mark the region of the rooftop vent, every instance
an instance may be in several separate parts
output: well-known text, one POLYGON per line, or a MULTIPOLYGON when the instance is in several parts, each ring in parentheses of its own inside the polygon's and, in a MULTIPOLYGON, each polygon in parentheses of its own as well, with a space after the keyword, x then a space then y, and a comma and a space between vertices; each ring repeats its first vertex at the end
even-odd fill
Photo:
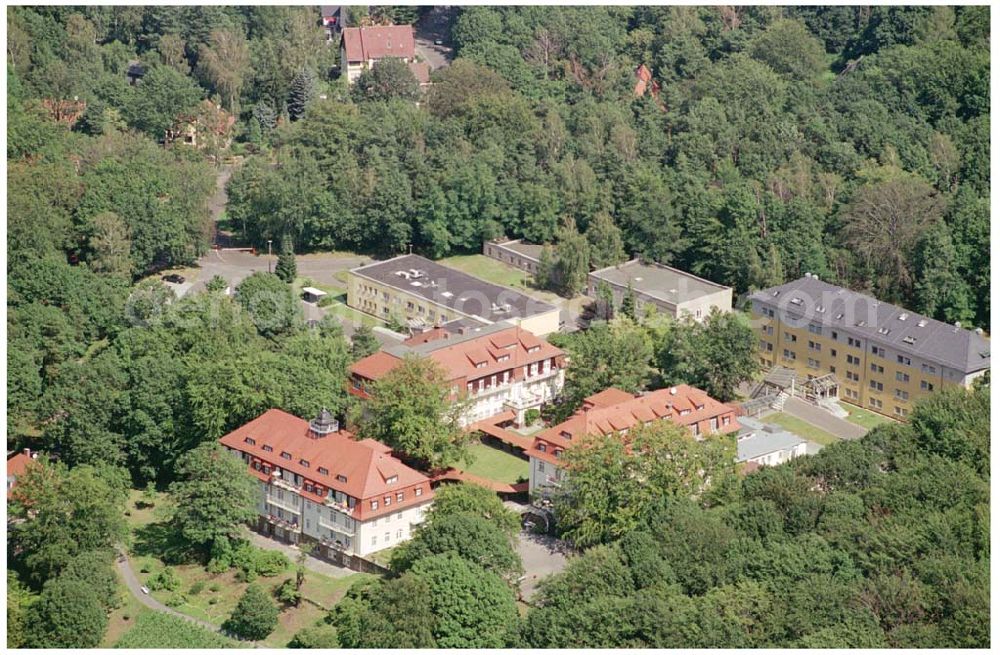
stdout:
POLYGON ((898 315, 898 320, 903 321, 908 320, 906 319, 910 316, 906 313, 902 313, 898 315))
POLYGON ((449 299, 453 297, 454 296, 453 292, 445 291, 440 294, 444 297, 449 299))
POLYGON ((411 277, 410 273, 406 271, 398 271, 394 274, 407 280, 409 280, 411 277))
POLYGON ((836 319, 842 319, 844 315, 843 313, 839 313, 836 315, 836 319))
POLYGON ((821 306, 818 306, 816 309, 817 313, 825 313, 825 307, 821 306))
POLYGON ((791 304, 796 305, 800 305, 804 302, 801 298, 797 297, 793 297, 790 301, 791 304))
POLYGON ((878 329, 878 333, 884 335, 886 335, 890 333, 890 329, 886 328, 887 327, 883 327, 878 329))
POLYGON ((677 393, 677 388, 675 387, 671 387, 669 393, 672 395, 676 395, 677 393))
POLYGON ((915 344, 915 338, 912 336, 907 336, 902 339, 902 342, 908 345, 912 345, 915 344))
POLYGON ((922 319, 918 321, 918 327, 926 327, 926 326, 928 322, 926 319, 922 319))
POLYGON ((425 273, 423 270, 417 269, 409 269, 409 271, 410 275, 414 278, 420 278, 424 277, 425 273))
POLYGON ((637 282, 640 282, 644 279, 640 276, 638 276, 633 279, 637 282))
POLYGON ((776 290, 772 292, 772 296, 776 298, 779 294, 780 296, 780 291, 776 290))
POLYGON ((311 435, 315 438, 321 438, 331 433, 339 431, 339 423, 335 417, 324 407, 314 419, 309 423, 311 435))

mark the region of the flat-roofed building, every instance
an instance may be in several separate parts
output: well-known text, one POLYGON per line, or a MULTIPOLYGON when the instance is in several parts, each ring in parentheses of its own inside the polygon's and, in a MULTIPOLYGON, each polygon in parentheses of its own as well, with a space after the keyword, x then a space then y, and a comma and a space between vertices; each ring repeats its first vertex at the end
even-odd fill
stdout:
POLYGON ((348 272, 347 304, 351 307, 385 320, 395 317, 406 322, 413 328, 433 327, 458 319, 472 319, 483 325, 506 321, 520 326, 540 337, 559 330, 559 308, 509 288, 494 284, 419 256, 410 254, 356 268, 348 272))
POLYGON ((805 440, 774 424, 768 424, 752 417, 738 417, 738 421, 742 427, 737 435, 737 462, 744 465, 749 464, 760 466, 774 466, 785 462, 793 458, 807 454, 807 445, 805 440))
POLYGON ((638 395, 615 388, 610 388, 586 398, 581 408, 568 419, 535 435, 530 452, 529 492, 546 496, 552 487, 560 484, 564 476, 561 458, 565 451, 588 435, 625 437, 631 428, 658 420, 669 420, 688 429, 694 439, 700 439, 712 434, 727 434, 739 430, 736 408, 713 398, 700 389, 685 384, 638 395))
POLYGON ((501 323, 475 328, 460 326, 453 332, 441 327, 412 337, 400 345, 388 347, 353 364, 350 369, 350 393, 363 399, 368 398, 371 384, 381 379, 410 356, 430 359, 439 365, 450 387, 453 397, 468 399, 470 404, 461 421, 465 425, 509 412, 508 419, 523 425, 527 409, 537 409, 556 398, 563 389, 565 358, 563 351, 521 327, 501 323))
POLYGON ((675 318, 691 317, 699 322, 705 319, 714 307, 725 313, 732 310, 732 289, 660 263, 645 263, 637 258, 624 263, 593 271, 588 275, 588 296, 597 299, 599 286, 602 281, 610 287, 616 306, 620 306, 630 287, 640 314, 647 305, 655 307, 657 311, 675 318))
POLYGON ((324 409, 311 423, 278 409, 272 409, 219 439, 223 446, 247 463, 248 473, 258 479, 260 493, 257 505, 259 530, 293 543, 305 540, 317 543, 321 549, 318 554, 337 561, 342 553, 361 556, 395 546, 410 538, 414 527, 422 522, 434 496, 429 478, 393 457, 390 448, 373 439, 357 440, 324 409))
POLYGON ((536 274, 542 250, 546 246, 528 243, 521 239, 510 240, 505 238, 483 242, 483 255, 492 258, 514 267, 532 274, 536 274))
POLYGON ((752 314, 759 338, 759 363, 763 368, 786 367, 807 378, 834 377, 840 399, 898 419, 907 417, 916 401, 949 385, 969 386, 990 368, 990 343, 982 334, 932 319, 861 293, 824 282, 816 276, 808 274, 797 280, 750 295, 752 314))

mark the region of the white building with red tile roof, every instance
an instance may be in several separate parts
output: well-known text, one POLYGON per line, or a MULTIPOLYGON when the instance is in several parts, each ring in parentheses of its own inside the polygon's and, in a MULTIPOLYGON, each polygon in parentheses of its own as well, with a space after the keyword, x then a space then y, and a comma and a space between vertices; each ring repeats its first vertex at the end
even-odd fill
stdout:
POLYGON ((349 27, 343 29, 341 41, 341 72, 347 76, 349 82, 353 83, 363 71, 369 69, 378 61, 384 58, 393 57, 401 59, 408 64, 415 60, 415 45, 412 25, 390 25, 389 26, 349 27))
POLYGON ((14 488, 19 478, 23 477, 26 472, 28 467, 37 457, 37 452, 32 452, 29 448, 24 450, 12 456, 7 459, 7 496, 10 500, 13 488, 14 488))
POLYGON ((426 357, 437 363, 443 371, 455 398, 468 398, 471 404, 462 419, 464 426, 509 411, 518 424, 523 424, 525 411, 539 408, 559 395, 563 389, 565 358, 563 351, 522 327, 502 322, 487 326, 459 328, 458 333, 440 327, 414 336, 397 346, 391 346, 357 362, 350 369, 351 385, 349 391, 358 397, 368 398, 372 383, 379 380, 402 363, 406 356, 426 357))
POLYGON ((316 542, 329 553, 320 553, 336 560, 336 550, 361 556, 396 545, 408 539, 432 502, 433 494, 429 478, 393 457, 390 448, 372 439, 357 440, 324 409, 314 421, 308 422, 278 409, 272 409, 219 439, 220 443, 247 463, 249 473, 259 479, 258 530, 295 543, 304 540, 316 542))
POLYGON ((710 434, 736 432, 741 428, 736 419, 736 409, 709 396, 706 392, 688 385, 679 385, 639 395, 634 395, 616 388, 610 388, 587 397, 579 410, 566 420, 535 435, 532 447, 528 453, 530 462, 529 491, 544 495, 563 478, 561 457, 566 450, 588 435, 626 435, 631 428, 658 420, 670 420, 689 429, 695 440, 710 434))

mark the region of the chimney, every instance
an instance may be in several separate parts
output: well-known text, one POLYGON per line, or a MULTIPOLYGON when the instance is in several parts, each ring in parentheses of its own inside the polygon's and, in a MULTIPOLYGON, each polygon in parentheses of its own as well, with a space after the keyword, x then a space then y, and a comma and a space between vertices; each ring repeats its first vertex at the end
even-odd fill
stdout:
POLYGON ((677 388, 675 387, 671 387, 669 392, 671 396, 672 395, 676 395, 677 393, 677 388))
POLYGON ((30 448, 27 448, 23 449, 23 454, 28 457, 30 458, 34 458, 33 456, 30 448))

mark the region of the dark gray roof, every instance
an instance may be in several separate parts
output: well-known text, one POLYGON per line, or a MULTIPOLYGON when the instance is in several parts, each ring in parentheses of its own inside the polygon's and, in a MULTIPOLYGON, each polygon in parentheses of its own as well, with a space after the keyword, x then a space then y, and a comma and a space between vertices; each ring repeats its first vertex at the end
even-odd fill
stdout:
POLYGON ((806 441, 792 433, 771 424, 766 424, 750 417, 739 417, 738 422, 745 427, 737 437, 737 461, 742 462, 775 452, 791 449, 806 441))
POLYGON ((392 259, 355 268, 352 272, 388 286, 394 287, 466 314, 480 317, 490 322, 533 316, 555 310, 554 306, 509 288, 494 284, 437 263, 418 255, 403 255, 392 259), (416 271, 419 275, 413 276, 410 271, 416 271))
POLYGON ((597 270, 589 274, 599 279, 624 287, 631 283, 632 289, 674 305, 727 289, 728 287, 706 280, 681 270, 657 263, 644 263, 637 259, 625 263, 597 270))
POLYGON ((990 365, 990 345, 988 340, 976 332, 941 322, 864 294, 830 284, 809 275, 797 280, 751 294, 750 298, 780 310, 785 316, 802 320, 804 325, 812 323, 840 330, 847 334, 940 364, 967 374, 987 369, 990 365))
POLYGON ((545 246, 537 244, 528 243, 519 239, 500 243, 498 245, 511 250, 529 259, 538 261, 545 246))

